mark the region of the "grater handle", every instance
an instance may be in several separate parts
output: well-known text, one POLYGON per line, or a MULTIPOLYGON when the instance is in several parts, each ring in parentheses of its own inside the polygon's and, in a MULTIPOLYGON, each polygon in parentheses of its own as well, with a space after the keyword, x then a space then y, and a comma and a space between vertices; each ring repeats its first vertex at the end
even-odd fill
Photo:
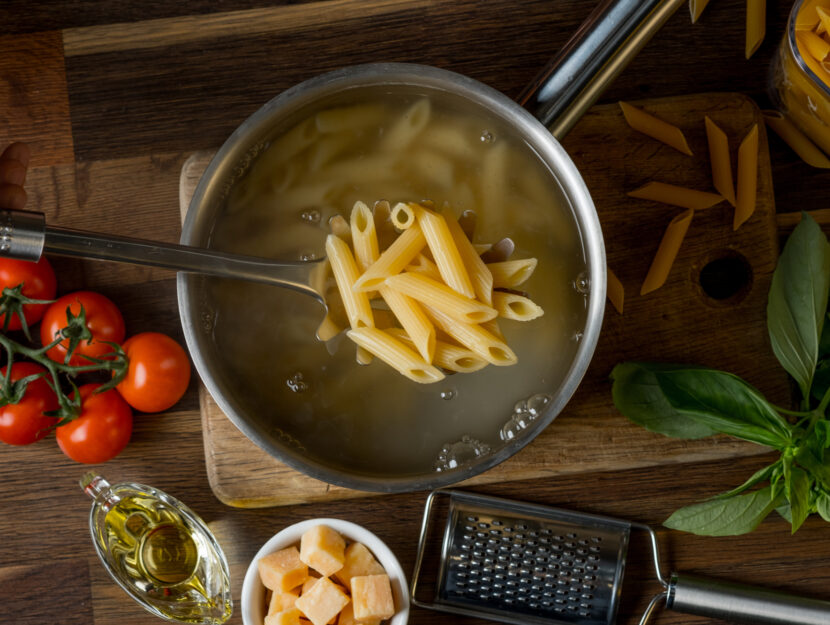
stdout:
POLYGON ((666 607, 679 612, 722 619, 728 621, 758 625, 827 625, 830 621, 830 602, 801 597, 773 590, 692 576, 673 574, 669 584, 666 607))

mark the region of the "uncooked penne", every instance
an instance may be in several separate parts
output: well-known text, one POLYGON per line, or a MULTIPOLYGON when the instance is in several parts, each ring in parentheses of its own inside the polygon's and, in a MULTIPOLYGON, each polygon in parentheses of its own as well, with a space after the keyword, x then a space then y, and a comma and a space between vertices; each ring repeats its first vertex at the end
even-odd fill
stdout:
POLYGON ((365 203, 358 201, 354 206, 350 218, 350 225, 355 259, 359 270, 363 272, 379 258, 379 247, 372 212, 365 203))
POLYGON ((352 328, 370 327, 374 326, 369 299, 366 293, 355 291, 352 287, 360 274, 351 251, 347 243, 335 235, 328 235, 326 241, 326 253, 331 266, 346 313, 352 328))
POLYGON ((431 383, 439 381, 445 377, 443 373, 434 366, 426 362, 414 351, 385 331, 374 328, 365 327, 349 330, 346 335, 361 347, 398 371, 408 378, 419 383, 431 383))
POLYGON ((689 6, 691 17, 691 22, 696 23, 702 13, 708 4, 709 0, 689 0, 689 6))
POLYGON ((818 6, 821 0, 805 0, 802 4, 801 8, 796 16, 795 23, 796 31, 811 30, 818 24, 819 20, 818 6))
POLYGON ((628 125, 633 129, 657 140, 687 155, 693 155, 683 133, 679 128, 624 102, 618 102, 628 125))
POLYGON ((538 318, 544 314, 543 309, 529 298, 513 293, 498 291, 493 292, 493 306, 496 310, 499 317, 520 321, 528 321, 538 318))
POLYGON ((816 60, 821 63, 830 55, 830 44, 821 37, 813 32, 806 31, 798 34, 799 40, 810 55, 816 60))
POLYGON ((414 344, 420 354, 426 362, 432 362, 435 349, 436 334, 434 326, 418 303, 408 296, 384 284, 378 287, 378 291, 414 344))
POLYGON ((445 284, 432 279, 422 273, 400 273, 389 277, 384 281, 385 285, 422 303, 438 310, 464 323, 480 323, 494 318, 498 315, 495 309, 479 301, 460 294, 445 284))
POLYGON ((733 222, 733 230, 737 230, 754 213, 756 206, 756 200, 758 169, 758 127, 756 123, 742 141, 738 153, 738 168, 737 181, 736 204, 733 222))
POLYGON ((377 123, 384 115, 384 108, 376 104, 364 104, 360 105, 329 109, 319 112, 315 117, 316 129, 321 133, 336 133, 363 128, 377 123))
POLYGON ((417 221, 413 226, 406 230, 385 250, 381 254, 377 261, 371 265, 355 283, 353 288, 360 291, 372 291, 388 277, 399 273, 426 245, 426 239, 417 221))
POLYGON ((445 218, 451 236, 472 284, 475 295, 478 300, 488 305, 492 304, 493 278, 491 272, 474 247, 459 223, 449 211, 445 218))
MULTIPOLYGON (((465 373, 474 372, 486 367, 489 363, 468 348, 442 341, 436 341, 432 364, 444 370, 465 373)), ((390 328, 387 332, 408 346, 414 348, 414 343, 402 328, 390 328)))
POLYGON ((659 288, 665 283, 693 216, 694 211, 690 209, 671 220, 662 238, 640 291, 640 295, 644 295, 659 288))
POLYGON ((631 197, 649 200, 689 209, 700 210, 709 208, 725 199, 720 195, 696 190, 660 182, 650 182, 626 194, 631 197))
POLYGON ((766 0, 746 0, 745 41, 745 56, 748 60, 760 46, 763 41, 765 35, 766 17, 766 0))
POLYGON ((762 111, 766 125, 785 141, 796 154, 806 163, 814 167, 826 169, 830 168, 830 159, 806 136, 802 133, 779 111, 769 110, 762 111))
POLYGON ((415 213, 416 219, 421 228, 433 258, 446 285, 457 292, 469 298, 474 298, 476 294, 463 260, 453 238, 445 217, 420 205, 413 204, 412 207, 415 213))
POLYGON ((619 314, 623 314, 624 302, 624 288, 621 282, 611 269, 607 266, 607 297, 619 314))
POLYGON ((459 322, 451 317, 433 308, 424 308, 428 315, 436 326, 463 346, 467 347, 490 363, 499 366, 508 366, 517 363, 517 357, 507 344, 486 330, 480 325, 459 322))
POLYGON ((408 203, 398 202, 391 210, 390 218, 394 227, 404 230, 410 227, 415 221, 415 213, 412 207, 408 203))
POLYGON ((727 135, 708 117, 704 117, 711 165, 713 186, 734 208, 735 204, 735 194, 728 140, 727 135))
POLYGON ((817 6, 816 9, 817 14, 820 20, 820 22, 816 30, 817 34, 830 33, 830 6, 827 9, 817 6))
POLYGON ((527 259, 510 260, 486 264, 493 278, 493 288, 514 288, 524 283, 531 276, 535 269, 538 262, 536 258, 525 258, 527 259))

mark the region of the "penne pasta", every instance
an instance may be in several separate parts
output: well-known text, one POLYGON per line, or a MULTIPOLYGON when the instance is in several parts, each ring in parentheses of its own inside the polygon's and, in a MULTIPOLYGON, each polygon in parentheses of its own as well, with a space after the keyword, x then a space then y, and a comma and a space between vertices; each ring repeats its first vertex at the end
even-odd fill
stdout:
POLYGON ((743 139, 738 152, 738 166, 736 204, 733 223, 733 230, 737 230, 753 213, 756 207, 756 199, 758 168, 758 127, 756 123, 743 139))
POLYGON ((300 123, 271 144, 269 148, 260 156, 255 165, 256 169, 265 172, 273 172, 279 164, 289 161, 312 144, 318 137, 317 129, 313 119, 309 118, 300 123))
POLYGON ((830 54, 830 44, 821 37, 813 32, 809 31, 798 33, 798 38, 801 44, 814 59, 820 63, 824 61, 830 54))
POLYGON ((830 6, 826 9, 819 6, 815 7, 818 16, 820 20, 819 24, 816 30, 817 34, 825 34, 830 32, 830 6))
POLYGON ((464 323, 458 321, 438 310, 426 307, 425 311, 436 326, 463 346, 467 347, 488 362, 497 366, 508 366, 517 363, 517 357, 505 342, 484 329, 481 325, 464 323))
POLYGON ((735 194, 728 140, 726 134, 708 117, 704 117, 711 165, 713 186, 734 208, 735 204, 735 194))
POLYGON ((331 313, 328 313, 318 327, 316 331, 316 337, 319 341, 324 342, 328 341, 338 335, 343 329, 335 322, 331 313))
POLYGON ((403 163, 412 169, 414 174, 432 185, 441 189, 449 189, 453 187, 455 179, 453 160, 436 151, 428 150, 420 150, 413 153, 407 153, 403 163))
POLYGON ((458 223, 468 240, 472 242, 473 241, 475 229, 477 221, 477 215, 475 211, 471 210, 464 210, 458 218, 458 223))
POLYGON ((418 303, 406 295, 386 285, 381 285, 378 289, 381 296, 413 342, 418 351, 426 362, 432 362, 435 349, 436 336, 434 326, 418 303))
POLYGON ((367 365, 371 363, 373 359, 373 354, 358 344, 356 347, 356 355, 355 359, 358 365, 367 365))
POLYGON ((328 235, 326 241, 326 251, 349 322, 352 328, 370 327, 374 325, 369 299, 365 293, 355 291, 352 287, 359 275, 358 269, 351 251, 347 243, 335 235, 328 235))
POLYGON ((312 146, 308 158, 308 169, 311 171, 317 171, 331 162, 349 148, 354 142, 355 138, 348 133, 337 133, 319 138, 312 146))
POLYGON ((362 272, 379 259, 379 249, 373 216, 371 211, 364 202, 356 202, 351 213, 350 224, 355 259, 359 270, 362 272))
POLYGON ((628 125, 633 129, 657 140, 687 155, 693 155, 683 134, 679 128, 624 102, 618 102, 628 125))
POLYGON ((621 282, 611 269, 607 266, 607 297, 619 314, 623 314, 624 302, 624 288, 621 282))
POLYGON ((363 128, 377 123, 384 113, 384 109, 381 105, 366 104, 330 109, 319 112, 315 117, 315 122, 317 129, 320 133, 338 133, 363 128))
POLYGON ((830 168, 830 160, 808 137, 803 134, 779 111, 769 110, 762 111, 766 125, 770 128, 789 145, 792 150, 806 163, 814 167, 826 169, 830 168))
POLYGON ((640 295, 644 295, 659 288, 665 283, 692 219, 694 211, 690 209, 671 220, 662 238, 657 251, 640 290, 640 295))
POLYGON ((493 288, 513 288, 521 285, 531 276, 537 265, 537 259, 532 258, 517 260, 510 260, 486 264, 493 278, 493 288))
POLYGON ((691 189, 660 182, 650 182, 645 185, 628 193, 630 197, 654 201, 684 208, 698 210, 709 208, 724 200, 722 196, 715 194, 691 189))
POLYGON ((500 328, 497 317, 492 320, 479 324, 483 329, 491 334, 500 340, 504 341, 504 335, 500 328))
POLYGON ((479 323, 492 319, 497 316, 497 310, 474 299, 464 296, 442 283, 434 280, 421 273, 401 273, 389 277, 384 281, 385 285, 424 304, 436 309, 464 323, 479 323))
POLYGON ((405 269, 408 272, 421 273, 437 281, 441 281, 441 277, 437 267, 432 261, 423 254, 419 254, 410 265, 407 265, 405 269))
POLYGON ((351 227, 348 222, 343 216, 338 214, 331 217, 329 221, 329 226, 331 233, 349 244, 352 242, 351 227))
MULTIPOLYGON (((489 363, 468 348, 442 341, 436 341, 434 356, 431 363, 444 370, 465 373, 470 373, 486 367, 489 363)), ((412 340, 402 328, 392 328, 386 331, 409 347, 414 347, 412 340)))
POLYGON ((702 13, 708 4, 709 0, 689 0, 689 6, 691 17, 691 22, 696 23, 702 13))
POLYGON ((416 218, 422 230, 428 246, 435 262, 444 281, 449 288, 469 298, 475 298, 475 291, 460 253, 452 236, 450 229, 444 216, 416 204, 412 205, 416 218))
POLYGON ((800 31, 807 30, 812 30, 816 26, 820 19, 818 11, 818 6, 821 0, 805 0, 803 3, 801 8, 796 16, 795 25, 796 30, 800 31))
POLYGON ((379 148, 383 151, 400 154, 404 153, 410 144, 415 138, 427 125, 431 117, 431 107, 430 100, 425 97, 416 102, 405 111, 402 117, 392 124, 386 131, 380 142, 379 148))
POLYGON ((748 60, 757 50, 763 41, 765 35, 766 17, 766 0, 746 0, 745 42, 745 56, 748 60))
POLYGON ((430 383, 439 381, 445 377, 441 371, 432 365, 426 362, 414 351, 385 331, 374 328, 365 327, 347 331, 347 336, 361 347, 398 371, 408 378, 419 383, 430 383))
POLYGON ((492 274, 464 232, 461 226, 449 212, 445 219, 453 241, 460 256, 465 269, 472 284, 475 296, 478 300, 488 305, 492 303, 493 281, 492 274))
POLYGON ((520 321, 529 321, 538 318, 544 314, 544 310, 529 298, 517 294, 500 291, 495 291, 493 294, 493 306, 496 310, 499 317, 520 321))
POLYGON ((495 142, 489 146, 483 157, 480 179, 481 183, 480 191, 482 211, 491 220, 506 203, 505 190, 508 186, 507 181, 508 162, 509 162, 508 146, 500 142, 495 142))
POLYGON ((426 239, 417 221, 413 226, 406 230, 385 250, 381 254, 377 261, 371 265, 355 283, 353 289, 360 291, 372 291, 388 277, 399 273, 426 245, 426 239))
POLYGON ((392 208, 390 217, 394 227, 403 230, 409 228, 415 221, 415 213, 411 206, 407 203, 399 202, 392 208))

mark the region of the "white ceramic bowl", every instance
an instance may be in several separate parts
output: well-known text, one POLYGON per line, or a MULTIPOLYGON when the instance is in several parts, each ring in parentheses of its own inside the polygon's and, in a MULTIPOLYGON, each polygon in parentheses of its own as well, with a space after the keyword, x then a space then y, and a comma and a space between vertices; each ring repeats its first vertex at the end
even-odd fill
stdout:
POLYGON ((386 622, 390 625, 407 625, 410 605, 406 576, 396 556, 376 535, 364 528, 351 522, 332 518, 322 518, 303 521, 287 527, 268 540, 257 553, 249 566, 244 579, 241 598, 242 619, 244 625, 263 625, 265 616, 265 586, 261 583, 258 571, 258 560, 268 554, 293 545, 299 545, 302 534, 313 526, 325 525, 337 531, 349 542, 359 542, 365 545, 374 555, 389 576, 395 604, 397 610, 394 616, 386 622))

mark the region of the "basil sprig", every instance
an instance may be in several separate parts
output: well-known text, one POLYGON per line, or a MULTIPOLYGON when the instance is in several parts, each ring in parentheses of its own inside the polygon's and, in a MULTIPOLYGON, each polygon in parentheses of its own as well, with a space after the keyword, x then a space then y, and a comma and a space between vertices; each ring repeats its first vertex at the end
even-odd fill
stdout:
POLYGON ((777 407, 747 382, 729 373, 691 365, 632 362, 618 364, 612 372, 614 404, 626 417, 649 430, 677 438, 693 439, 721 433, 779 450, 781 458, 758 471, 737 488, 674 512, 664 523, 667 527, 699 534, 717 536, 742 534, 753 530, 773 509, 789 521, 794 533, 812 512, 830 522, 830 421, 826 412, 830 401, 830 325, 828 321, 828 294, 830 290, 830 244, 819 225, 806 212, 785 245, 773 276, 767 307, 767 325, 773 351, 781 364, 797 384, 801 397, 798 411, 777 407))

